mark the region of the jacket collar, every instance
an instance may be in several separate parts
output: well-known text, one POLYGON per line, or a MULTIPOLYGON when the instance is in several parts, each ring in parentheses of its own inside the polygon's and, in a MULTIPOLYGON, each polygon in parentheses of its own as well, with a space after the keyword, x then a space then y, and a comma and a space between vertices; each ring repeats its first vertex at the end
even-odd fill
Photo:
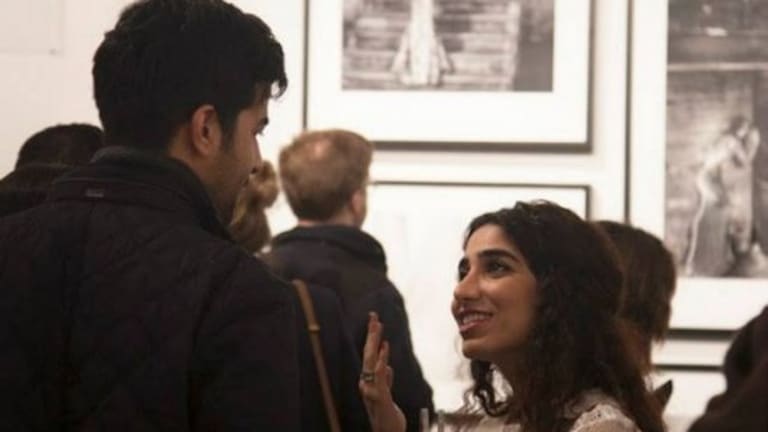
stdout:
POLYGON ((316 226, 299 226, 278 235, 272 241, 272 247, 276 248, 280 246, 296 242, 317 242, 341 248, 357 258, 366 262, 383 272, 387 272, 386 256, 383 248, 377 240, 359 228, 340 225, 318 225, 316 226))
POLYGON ((49 200, 56 201, 67 200, 106 201, 154 208, 169 211, 178 217, 198 224, 207 231, 222 238, 230 239, 229 234, 220 220, 202 183, 192 170, 182 162, 160 153, 142 151, 120 146, 110 146, 98 152, 89 165, 72 171, 55 182, 49 200))

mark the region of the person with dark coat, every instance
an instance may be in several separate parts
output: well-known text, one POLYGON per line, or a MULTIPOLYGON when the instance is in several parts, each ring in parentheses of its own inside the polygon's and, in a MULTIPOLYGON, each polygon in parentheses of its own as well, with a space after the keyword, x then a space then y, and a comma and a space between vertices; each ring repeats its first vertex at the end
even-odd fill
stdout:
POLYGON ((106 146, 90 164, 67 174, 54 185, 47 201, 38 207, 0 219, 0 415, 4 429, 32 431, 67 430, 90 431, 298 431, 300 412, 295 317, 287 285, 231 240, 226 229, 237 194, 259 161, 256 136, 267 124, 267 105, 274 90, 287 87, 282 49, 262 20, 220 0, 143 0, 124 9, 115 28, 107 32, 93 59, 94 95, 104 129, 106 146))
POLYGON ((723 368, 726 381, 726 388, 725 392, 712 398, 708 403, 705 413, 692 424, 688 432, 768 432, 768 306, 761 313, 746 324, 738 333, 727 352, 723 368))
POLYGON ((395 400, 405 414, 409 431, 419 431, 421 409, 433 412, 432 390, 424 378, 412 346, 407 314, 402 295, 388 278, 385 253, 379 242, 361 229, 366 213, 366 189, 372 153, 372 144, 358 134, 343 130, 307 131, 280 152, 279 173, 284 192, 292 209, 299 221, 298 226, 275 237, 266 260, 279 274, 288 279, 298 278, 331 290, 338 296, 344 315, 345 324, 360 354, 365 342, 369 312, 376 312, 385 326, 385 338, 391 346, 391 364, 395 371, 393 394, 395 400))
POLYGON ((36 206, 44 201, 54 180, 76 167, 86 164, 97 151, 103 147, 103 134, 100 128, 92 125, 75 123, 48 127, 34 134, 24 142, 19 152, 14 171, 0 179, 0 217, 36 206))
MULTIPOLYGON (((358 387, 358 378, 360 374, 360 359, 345 325, 338 298, 331 290, 311 284, 305 284, 312 303, 317 323, 323 361, 340 426, 342 431, 366 432, 371 429, 358 387)), ((249 252, 259 257, 262 250, 272 239, 265 210, 275 202, 279 191, 275 169, 268 161, 264 161, 256 172, 252 173, 247 186, 240 191, 232 220, 229 225, 229 230, 234 240, 249 252)), ((299 376, 301 395, 301 431, 306 432, 330 432, 330 420, 324 403, 317 362, 311 346, 309 324, 296 290, 291 289, 297 320, 296 324, 299 360, 299 376)))

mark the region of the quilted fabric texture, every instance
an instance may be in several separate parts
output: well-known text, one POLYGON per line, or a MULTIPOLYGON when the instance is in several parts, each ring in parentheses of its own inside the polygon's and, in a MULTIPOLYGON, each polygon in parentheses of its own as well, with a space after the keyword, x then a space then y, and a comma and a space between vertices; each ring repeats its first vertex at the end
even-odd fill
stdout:
POLYGON ((269 273, 265 266, 229 241, 196 177, 187 168, 170 160, 149 158, 126 150, 107 152, 94 164, 80 170, 56 184, 47 204, 0 220, 0 417, 2 430, 161 431, 216 430, 298 430, 297 414, 299 410, 294 311, 287 286, 269 273))

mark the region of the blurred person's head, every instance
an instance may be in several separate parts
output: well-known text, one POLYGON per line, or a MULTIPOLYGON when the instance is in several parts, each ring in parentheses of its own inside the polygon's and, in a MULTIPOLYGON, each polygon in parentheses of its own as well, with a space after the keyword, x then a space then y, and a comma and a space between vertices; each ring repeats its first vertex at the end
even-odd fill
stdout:
POLYGON ((751 127, 751 123, 750 119, 745 116, 741 115, 737 115, 730 119, 728 127, 727 132, 735 136, 740 139, 743 139, 749 132, 751 127))
POLYGON ((606 233, 616 247, 623 268, 625 293, 624 302, 620 310, 621 317, 627 320, 636 336, 638 345, 637 349, 644 360, 646 372, 650 371, 652 342, 660 342, 664 340, 669 328, 671 312, 671 302, 676 286, 676 270, 672 254, 657 237, 647 232, 629 225, 610 221, 600 221, 595 224, 606 233))
POLYGON ((67 124, 49 127, 34 134, 25 141, 20 150, 14 171, 0 180, 0 216, 19 212, 36 206, 44 202, 55 180, 76 167, 88 163, 95 153, 102 148, 104 144, 102 131, 98 127, 87 124, 67 124))
POLYGON ((271 239, 271 234, 265 210, 273 204, 278 194, 278 187, 276 173, 271 163, 265 161, 256 172, 252 173, 247 184, 239 193, 233 214, 233 218, 229 225, 229 230, 234 240, 251 253, 259 253, 271 239))
POLYGON ((467 405, 478 404, 488 416, 504 416, 520 423, 525 431, 563 431, 568 429, 568 419, 563 417, 566 407, 587 391, 598 390, 615 399, 643 431, 662 431, 660 409, 647 391, 639 365, 632 355, 628 339, 618 315, 622 300, 622 274, 613 246, 605 235, 567 209, 548 202, 517 203, 514 207, 478 216, 470 224, 465 238, 464 257, 460 260, 452 310, 463 339, 462 351, 471 360, 470 368, 474 384, 467 394, 467 405), (493 382, 495 371, 499 371, 513 389, 509 395, 499 395, 493 382))
POLYGON ((102 130, 94 125, 73 123, 53 126, 44 129, 34 134, 25 141, 20 149, 15 167, 19 168, 31 164, 54 164, 74 166, 79 166, 88 163, 94 154, 105 145, 102 130))
POLYGON ((305 132, 297 137, 281 151, 279 161, 279 172, 281 184, 291 208, 301 224, 337 224, 361 227, 367 214, 367 187, 373 151, 373 144, 357 133, 338 129, 305 132))
POLYGON ((107 32, 95 55, 93 64, 94 94, 108 145, 118 145, 168 155, 185 163, 200 178, 221 218, 226 224, 230 219, 237 195, 260 160, 257 137, 268 123, 267 104, 269 99, 282 93, 287 85, 282 48, 267 25, 256 16, 244 13, 231 4, 218 0, 140 0, 123 11, 114 29, 107 32))

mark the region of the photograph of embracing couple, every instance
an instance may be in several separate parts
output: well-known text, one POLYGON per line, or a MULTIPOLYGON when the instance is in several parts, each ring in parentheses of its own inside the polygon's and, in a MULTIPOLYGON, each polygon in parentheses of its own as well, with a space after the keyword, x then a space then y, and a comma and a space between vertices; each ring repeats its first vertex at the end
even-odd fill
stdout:
POLYGON ((768 2, 764 0, 671 0, 670 5, 667 88, 666 243, 676 254, 681 275, 697 277, 767 277, 768 272, 768 149, 765 142, 768 132, 768 47, 768 2))

